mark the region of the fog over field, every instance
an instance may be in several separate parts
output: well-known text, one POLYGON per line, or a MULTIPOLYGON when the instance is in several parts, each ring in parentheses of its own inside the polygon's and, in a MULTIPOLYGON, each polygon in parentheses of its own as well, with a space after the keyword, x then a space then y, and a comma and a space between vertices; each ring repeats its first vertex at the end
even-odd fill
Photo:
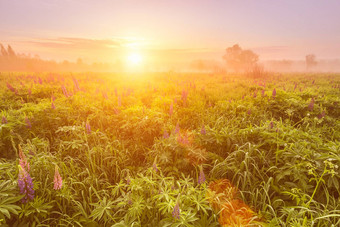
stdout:
POLYGON ((40 226, 137 227, 331 227, 340 226, 340 2, 336 0, 208 0, 99 0, 0 0, 0 227, 40 226))

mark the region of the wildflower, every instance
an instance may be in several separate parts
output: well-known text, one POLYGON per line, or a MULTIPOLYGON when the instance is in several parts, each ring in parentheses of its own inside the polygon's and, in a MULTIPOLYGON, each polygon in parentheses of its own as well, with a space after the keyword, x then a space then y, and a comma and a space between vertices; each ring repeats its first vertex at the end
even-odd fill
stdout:
POLYGON ((127 176, 126 181, 126 182, 128 186, 131 182, 131 180, 129 176, 127 176))
POLYGON ((204 135, 206 134, 206 130, 204 124, 201 129, 201 134, 204 135))
POLYGON ((251 109, 249 109, 247 113, 249 116, 251 113, 251 109))
POLYGON ((182 100, 184 104, 185 104, 187 100, 188 92, 185 90, 183 90, 182 93, 182 100))
POLYGON ((297 86, 297 84, 295 84, 294 88, 294 92, 296 90, 297 86))
POLYGON ((179 133, 180 130, 179 125, 177 122, 174 133, 176 134, 179 133))
POLYGON ((102 91, 102 95, 104 99, 108 99, 108 96, 106 91, 102 91))
POLYGON ((61 86, 62 90, 62 91, 65 97, 69 97, 68 92, 67 94, 67 90, 64 85, 61 86))
POLYGON ((39 84, 43 84, 41 83, 43 82, 41 78, 39 76, 38 80, 39 84))
POLYGON ((74 85, 74 89, 75 91, 79 91, 80 90, 78 82, 76 78, 73 78, 74 85))
POLYGON ((169 113, 171 117, 173 113, 173 103, 170 104, 170 108, 169 113))
POLYGON ((118 96, 118 107, 122 106, 121 105, 121 96, 118 96))
POLYGON ((253 95, 254 98, 258 97, 257 96, 257 91, 255 91, 253 95))
POLYGON ((153 163, 152 167, 155 172, 157 172, 158 171, 157 164, 156 165, 157 161, 157 157, 156 157, 153 163))
POLYGON ((34 196, 34 192, 32 179, 28 172, 27 172, 19 165, 18 186, 21 194, 25 195, 21 202, 25 203, 29 201, 29 200, 33 200, 34 196))
POLYGON ((32 126, 30 121, 29 118, 25 117, 26 127, 31 129, 32 126))
POLYGON ((17 90, 13 87, 12 88, 11 84, 7 83, 7 88, 16 94, 17 94, 17 90))
POLYGON ((265 97, 265 90, 262 90, 262 97, 265 97))
POLYGON ((314 98, 312 98, 310 103, 308 107, 309 110, 312 111, 313 111, 314 105, 314 101, 315 103, 314 98))
POLYGON ((272 129, 273 129, 274 125, 275 124, 271 121, 269 125, 269 128, 272 129))
POLYGON ((91 127, 89 122, 86 122, 85 126, 86 130, 87 135, 88 134, 91 134, 91 127))
POLYGON ((57 164, 55 167, 54 181, 54 185, 53 189, 56 190, 57 190, 61 189, 62 185, 62 179, 58 170, 57 164))
POLYGON ((322 112, 322 113, 318 115, 319 120, 320 119, 324 117, 325 117, 325 111, 322 112))
POLYGON ((114 107, 113 109, 115 114, 118 115, 120 112, 118 108, 114 107))
POLYGON ((274 88, 272 93, 272 97, 275 98, 276 96, 276 89, 274 88))
POLYGON ((198 179, 198 184, 203 184, 204 183, 206 179, 205 180, 205 175, 202 167, 200 167, 200 173, 198 179))
POLYGON ((19 165, 27 172, 29 172, 30 168, 29 164, 25 155, 22 150, 21 146, 19 144, 19 165))
POLYGON ((56 108, 54 103, 54 99, 52 97, 51 100, 51 108, 54 109, 56 108))
POLYGON ((169 138, 169 135, 167 131, 164 131, 163 138, 165 139, 169 138))
POLYGON ((180 219, 180 212, 179 203, 178 201, 174 207, 172 214, 173 217, 177 219, 180 219))
POLYGON ((2 124, 7 124, 8 122, 6 117, 4 116, 2 116, 2 124))

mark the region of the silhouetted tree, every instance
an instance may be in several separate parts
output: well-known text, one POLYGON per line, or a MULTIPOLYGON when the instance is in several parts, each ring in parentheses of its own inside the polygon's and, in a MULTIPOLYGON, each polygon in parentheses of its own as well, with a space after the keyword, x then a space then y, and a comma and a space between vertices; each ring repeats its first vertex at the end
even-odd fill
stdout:
POLYGON ((14 51, 10 45, 8 45, 7 50, 8 56, 11 57, 16 57, 16 55, 14 51))
POLYGON ((8 56, 8 54, 6 50, 2 44, 0 44, 1 50, 1 56, 6 57, 8 56))
POLYGON ((248 50, 244 50, 237 44, 235 44, 235 45, 226 49, 226 52, 223 58, 226 62, 227 66, 235 71, 239 72, 240 71, 248 71, 253 68, 256 64, 258 60, 258 55, 253 52, 254 51, 248 50))
POLYGON ((309 69, 315 66, 316 64, 317 66, 317 63, 316 58, 314 54, 309 54, 305 56, 306 60, 306 65, 307 69, 309 69))

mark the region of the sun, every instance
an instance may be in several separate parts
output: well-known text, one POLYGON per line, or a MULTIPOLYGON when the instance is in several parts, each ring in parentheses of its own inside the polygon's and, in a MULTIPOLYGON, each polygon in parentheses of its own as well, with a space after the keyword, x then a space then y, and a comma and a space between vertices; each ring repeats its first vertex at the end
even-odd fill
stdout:
POLYGON ((127 62, 131 65, 140 65, 142 61, 142 56, 138 53, 132 53, 128 55, 127 58, 127 62))

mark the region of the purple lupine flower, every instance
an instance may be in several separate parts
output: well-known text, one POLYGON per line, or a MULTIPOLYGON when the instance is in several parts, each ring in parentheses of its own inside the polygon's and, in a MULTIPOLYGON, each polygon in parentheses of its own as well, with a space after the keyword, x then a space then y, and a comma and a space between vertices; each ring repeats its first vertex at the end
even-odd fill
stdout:
POLYGON ((180 212, 179 203, 178 201, 174 207, 172 214, 173 217, 177 219, 180 219, 180 212))
POLYGON ((118 96, 118 107, 122 106, 121 105, 121 96, 118 96))
POLYGON ((170 108, 169 113, 171 117, 173 113, 173 103, 170 104, 170 108))
POLYGON ((249 116, 251 113, 251 109, 249 109, 247 113, 249 116))
POLYGON ((20 145, 19 146, 19 165, 27 172, 31 171, 30 170, 30 166, 24 153, 23 152, 23 151, 20 145))
POLYGON ((276 89, 274 88, 272 93, 272 97, 275 98, 276 96, 276 89))
POLYGON ((55 169, 54 181, 54 185, 53 189, 56 190, 60 190, 62 187, 62 179, 59 172, 57 165, 56 164, 55 169))
POLYGON ((163 138, 165 139, 169 138, 169 135, 167 131, 164 131, 163 138))
POLYGON ((314 96, 311 100, 310 105, 309 103, 308 109, 311 111, 313 111, 314 107, 314 101, 315 103, 314 98, 314 96))
POLYGON ((87 135, 88 134, 91 134, 91 127, 89 122, 86 122, 85 126, 86 130, 87 135))
POLYGON ((257 96, 257 91, 255 91, 253 95, 254 98, 258 97, 257 96))
POLYGON ((115 114, 118 115, 120 112, 118 108, 114 107, 113 109, 115 114))
POLYGON ((38 79, 39 84, 42 84, 43 83, 41 78, 39 76, 38 79))
POLYGON ((4 116, 2 116, 2 124, 7 124, 8 122, 6 117, 4 116))
POLYGON ((269 129, 273 129, 274 125, 275 124, 271 121, 269 125, 269 129))
POLYGON ((183 90, 182 93, 182 99, 183 103, 186 103, 188 94, 189 93, 185 90, 183 90))
POLYGON ((203 171, 203 168, 200 168, 200 171, 198 179, 198 184, 203 184, 204 183, 206 179, 205 180, 205 175, 203 171))
POLYGON ((130 185, 131 181, 130 177, 128 176, 127 175, 126 181, 127 185, 130 185))
POLYGON ((157 164, 156 165, 156 160, 155 160, 152 166, 153 169, 156 173, 158 171, 157 164))
POLYGON ((262 97, 265 97, 265 90, 262 90, 262 97))
POLYGON ((32 126, 30 121, 29 118, 25 117, 26 127, 30 129, 31 129, 32 126))
POLYGON ((201 132, 202 135, 206 135, 206 130, 204 125, 203 125, 200 132, 201 132))
POLYGON ((320 119, 324 117, 325 117, 325 111, 322 112, 322 113, 318 115, 319 120, 320 119))
POLYGON ((179 133, 180 129, 179 127, 179 123, 177 123, 175 128, 174 133, 175 134, 179 133))
POLYGON ((183 145, 189 145, 189 143, 190 145, 188 136, 186 133, 182 135, 180 133, 177 138, 177 142, 183 145))
POLYGON ((56 108, 54 102, 53 98, 52 100, 51 98, 51 108, 54 109, 56 108))
POLYGON ((19 165, 18 164, 19 169, 18 182, 18 186, 21 194, 25 195, 21 202, 25 203, 29 201, 29 200, 33 200, 34 196, 34 192, 32 179, 28 172, 27 172, 19 165))
POLYGON ((61 86, 62 90, 62 91, 65 97, 69 97, 67 90, 64 85, 61 86))
POLYGON ((78 82, 76 78, 73 78, 74 85, 75 91, 79 91, 80 90, 78 82))
POLYGON ((10 85, 12 84, 7 83, 7 88, 16 94, 17 94, 17 90, 12 86, 10 85))
POLYGON ((108 99, 108 96, 106 91, 102 91, 102 95, 104 99, 108 99))

